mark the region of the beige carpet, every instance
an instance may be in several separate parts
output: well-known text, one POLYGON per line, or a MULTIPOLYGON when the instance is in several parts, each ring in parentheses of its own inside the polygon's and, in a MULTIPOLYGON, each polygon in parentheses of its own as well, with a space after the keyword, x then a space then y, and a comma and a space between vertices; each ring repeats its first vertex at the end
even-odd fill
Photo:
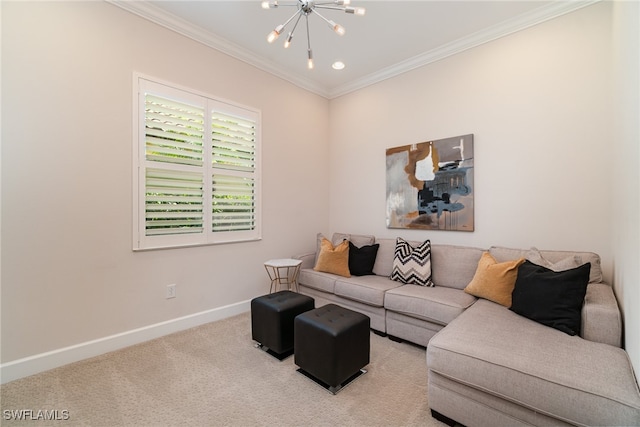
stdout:
POLYGON ((444 426, 431 417, 427 401, 427 374, 424 348, 395 342, 371 333, 371 362, 367 367, 367 372, 334 396, 298 372, 292 356, 281 362, 254 347, 251 337, 249 312, 241 315, 195 328, 9 383, 1 386, 1 426, 23 425, 164 426, 444 426), (57 410, 61 418, 68 411, 69 420, 63 421, 23 421, 7 420, 7 410, 33 409, 34 418, 38 410, 57 410))

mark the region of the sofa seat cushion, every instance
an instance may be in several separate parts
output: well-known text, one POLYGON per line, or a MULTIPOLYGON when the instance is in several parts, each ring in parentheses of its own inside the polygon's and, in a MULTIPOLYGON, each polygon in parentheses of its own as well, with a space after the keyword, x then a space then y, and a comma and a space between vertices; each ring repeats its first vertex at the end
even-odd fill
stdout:
POLYGON ((342 297, 364 303, 370 305, 380 307, 384 307, 385 293, 389 290, 401 286, 401 284, 391 280, 387 277, 375 276, 352 276, 350 279, 338 278, 335 283, 335 294, 342 297))
POLYGON ((505 307, 486 300, 479 300, 431 339, 427 349, 427 362, 429 370, 449 379, 563 421, 580 425, 638 425, 640 421, 640 395, 627 354, 622 349, 572 336, 517 315, 505 307))
POLYGON ((336 278, 341 277, 330 273, 316 271, 312 269, 301 269, 298 278, 298 283, 311 288, 330 293, 334 293, 336 278))
POLYGON ((461 290, 452 288, 442 287, 425 287, 413 285, 404 285, 387 291, 385 298, 385 309, 443 325, 446 325, 458 316, 466 309, 472 305, 477 299, 461 290))

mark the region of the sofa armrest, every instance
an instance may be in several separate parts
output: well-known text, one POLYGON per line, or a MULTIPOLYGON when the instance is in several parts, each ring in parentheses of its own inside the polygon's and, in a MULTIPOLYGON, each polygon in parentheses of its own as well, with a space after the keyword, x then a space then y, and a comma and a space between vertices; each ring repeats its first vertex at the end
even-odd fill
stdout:
POLYGON ((604 283, 590 283, 587 288, 584 304, 582 310, 582 322, 581 335, 584 339, 616 346, 621 348, 622 332, 622 325, 621 314, 612 287, 604 283))
POLYGON ((297 259, 302 260, 302 263, 300 267, 302 269, 310 269, 314 267, 315 263, 315 252, 311 252, 313 253, 300 254, 292 256, 293 259, 297 259))

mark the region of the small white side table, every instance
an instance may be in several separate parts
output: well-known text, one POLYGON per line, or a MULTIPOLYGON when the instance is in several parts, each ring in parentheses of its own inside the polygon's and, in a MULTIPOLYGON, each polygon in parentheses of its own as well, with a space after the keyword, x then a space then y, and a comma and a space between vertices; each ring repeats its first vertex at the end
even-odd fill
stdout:
POLYGON ((302 261, 295 259, 274 259, 265 262, 264 265, 271 281, 270 289, 270 293, 278 289, 278 286, 286 285, 287 288, 297 292, 297 281, 302 261))

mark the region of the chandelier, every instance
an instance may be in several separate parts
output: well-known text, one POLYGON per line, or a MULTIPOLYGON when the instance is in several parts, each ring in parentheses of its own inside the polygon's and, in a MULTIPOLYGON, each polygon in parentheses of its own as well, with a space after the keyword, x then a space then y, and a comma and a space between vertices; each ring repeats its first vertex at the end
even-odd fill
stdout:
POLYGON ((277 26, 273 31, 268 34, 267 39, 268 43, 273 43, 280 35, 289 23, 296 19, 292 29, 285 40, 284 47, 287 48, 291 45, 292 38, 299 22, 303 16, 305 17, 307 38, 308 68, 313 70, 314 64, 310 40, 308 18, 310 14, 315 14, 325 21, 332 30, 339 35, 344 35, 346 31, 344 27, 326 18, 318 12, 318 9, 336 10, 351 14, 360 15, 365 15, 365 9, 359 7, 355 8, 349 6, 350 0, 319 1, 309 0, 301 0, 285 2, 279 2, 278 0, 270 1, 262 1, 262 8, 265 9, 292 6, 298 7, 296 12, 282 24, 277 26))

